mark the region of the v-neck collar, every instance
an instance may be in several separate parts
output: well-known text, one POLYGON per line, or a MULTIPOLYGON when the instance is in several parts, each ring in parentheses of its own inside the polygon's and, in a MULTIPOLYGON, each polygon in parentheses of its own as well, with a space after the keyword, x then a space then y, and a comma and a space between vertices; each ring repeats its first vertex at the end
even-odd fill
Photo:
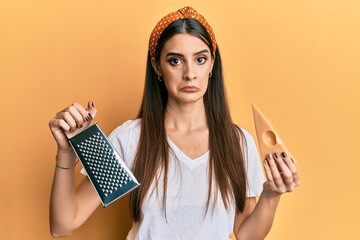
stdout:
POLYGON ((193 159, 188 156, 182 151, 180 149, 170 138, 170 137, 167 136, 167 139, 170 146, 177 158, 185 164, 191 169, 193 169, 207 161, 208 159, 209 154, 209 150, 200 156, 193 159))

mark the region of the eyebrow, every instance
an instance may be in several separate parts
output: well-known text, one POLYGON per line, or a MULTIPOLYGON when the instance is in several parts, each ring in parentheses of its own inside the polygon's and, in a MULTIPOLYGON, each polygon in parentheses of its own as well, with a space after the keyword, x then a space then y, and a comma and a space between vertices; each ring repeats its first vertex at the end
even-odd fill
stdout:
MULTIPOLYGON (((179 57, 183 56, 184 56, 184 55, 180 53, 170 52, 165 56, 181 56, 179 57)), ((202 50, 193 54, 193 56, 203 53, 208 53, 210 52, 206 49, 202 50)))

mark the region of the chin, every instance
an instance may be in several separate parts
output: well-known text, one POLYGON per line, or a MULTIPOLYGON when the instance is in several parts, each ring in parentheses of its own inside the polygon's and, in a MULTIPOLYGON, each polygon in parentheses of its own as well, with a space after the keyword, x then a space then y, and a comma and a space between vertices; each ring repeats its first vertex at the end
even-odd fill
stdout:
POLYGON ((196 98, 187 98, 179 99, 178 103, 179 101, 179 103, 188 104, 200 102, 203 102, 203 97, 200 97, 196 98))

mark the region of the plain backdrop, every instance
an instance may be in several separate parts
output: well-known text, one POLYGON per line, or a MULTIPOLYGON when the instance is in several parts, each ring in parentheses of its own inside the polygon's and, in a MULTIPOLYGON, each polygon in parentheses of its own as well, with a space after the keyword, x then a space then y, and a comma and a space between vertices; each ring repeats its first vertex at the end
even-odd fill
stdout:
MULTIPOLYGON (((157 21, 168 13, 190 4, 207 18, 214 30, 222 54, 226 82, 233 120, 255 134, 250 103, 255 103, 271 121, 284 142, 297 159, 302 182, 299 188, 292 193, 283 196, 277 212, 275 222, 267 240, 360 239, 359 221, 360 209, 359 176, 360 150, 360 0, 245 1, 211 1, 207 0, 177 1, 154 0, 150 1, 94 1, 0 0, 0 7, 0 217, 0 239, 50 239, 48 220, 49 196, 54 169, 56 147, 48 127, 49 120, 60 110, 74 102, 85 104, 92 99, 98 109, 96 120, 107 134, 126 120, 135 118, 139 108, 143 89, 148 38, 157 21)), ((128 198, 124 197, 106 209, 99 207, 93 216, 68 239, 124 239, 131 226, 128 210, 128 198)), ((80 182, 83 177, 78 173, 75 181, 80 182)))

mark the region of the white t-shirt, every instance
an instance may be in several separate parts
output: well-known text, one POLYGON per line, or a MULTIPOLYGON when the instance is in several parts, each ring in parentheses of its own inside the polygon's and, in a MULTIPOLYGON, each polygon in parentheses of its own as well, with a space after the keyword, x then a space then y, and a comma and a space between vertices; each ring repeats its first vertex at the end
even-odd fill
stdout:
MULTIPOLYGON (((153 185, 149 190, 149 194, 142 207, 143 218, 141 223, 134 223, 132 228, 127 236, 127 240, 166 240, 170 239, 177 240, 228 240, 233 230, 236 207, 234 201, 226 211, 220 192, 216 193, 214 188, 212 196, 217 195, 217 200, 212 199, 208 210, 206 213, 206 207, 208 195, 208 173, 209 151, 194 160, 185 155, 168 137, 168 142, 170 146, 170 155, 169 162, 167 191, 166 218, 162 202, 163 196, 162 188, 163 184, 161 176, 159 183, 160 188, 156 190, 153 185)), ((131 169, 136 152, 140 133, 141 119, 130 120, 118 127, 109 135, 109 140, 127 165, 131 169)), ((261 192, 264 179, 258 155, 257 149, 252 137, 246 130, 242 129, 246 138, 248 151, 245 165, 248 177, 248 188, 247 197, 259 196, 261 192)))

